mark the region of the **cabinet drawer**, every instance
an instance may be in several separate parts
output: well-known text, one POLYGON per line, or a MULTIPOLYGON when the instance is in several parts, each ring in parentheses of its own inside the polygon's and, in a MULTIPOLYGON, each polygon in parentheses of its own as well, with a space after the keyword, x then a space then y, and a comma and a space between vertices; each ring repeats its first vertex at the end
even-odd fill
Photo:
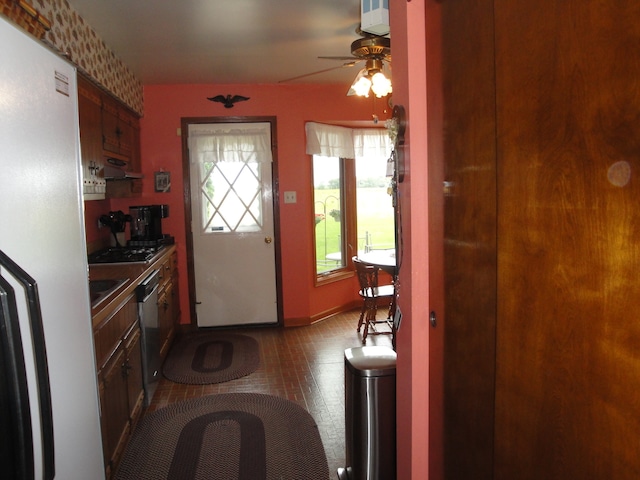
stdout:
POLYGON ((94 338, 96 354, 96 360, 98 369, 103 368, 120 344, 125 333, 133 324, 137 322, 137 303, 135 295, 130 295, 121 307, 108 317, 94 329, 94 338))
POLYGON ((171 278, 172 269, 172 265, 171 258, 168 258, 164 260, 159 269, 159 283, 161 288, 165 286, 169 282, 171 278))

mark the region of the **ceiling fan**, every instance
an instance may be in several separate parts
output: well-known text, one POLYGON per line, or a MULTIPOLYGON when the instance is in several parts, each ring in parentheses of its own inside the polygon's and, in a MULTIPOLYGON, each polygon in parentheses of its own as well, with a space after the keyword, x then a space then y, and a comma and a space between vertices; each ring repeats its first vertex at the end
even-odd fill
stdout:
POLYGON ((349 60, 341 65, 313 72, 282 80, 278 83, 284 83, 346 67, 352 67, 361 62, 365 62, 365 67, 360 70, 347 95, 368 96, 370 88, 378 98, 391 93, 391 82, 384 75, 383 70, 386 64, 391 64, 391 45, 390 38, 365 32, 357 27, 356 31, 361 37, 351 43, 351 56, 319 56, 320 59, 339 60, 349 60))

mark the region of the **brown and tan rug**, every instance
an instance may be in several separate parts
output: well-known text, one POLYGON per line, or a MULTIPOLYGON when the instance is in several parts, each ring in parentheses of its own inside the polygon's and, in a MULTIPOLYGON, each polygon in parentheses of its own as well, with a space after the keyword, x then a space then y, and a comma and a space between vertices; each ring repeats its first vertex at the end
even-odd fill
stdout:
POLYGON ((172 382, 187 384, 206 384, 221 383, 248 375, 256 370, 260 365, 259 346, 258 341, 249 336, 222 332, 200 332, 186 335, 178 339, 171 349, 163 366, 163 375, 172 382))
POLYGON ((269 395, 250 393, 234 393, 207 396, 178 403, 153 412, 143 418, 138 425, 123 456, 121 464, 115 476, 116 480, 301 480, 326 480, 330 479, 326 456, 316 423, 309 413, 298 405, 286 399, 269 395))

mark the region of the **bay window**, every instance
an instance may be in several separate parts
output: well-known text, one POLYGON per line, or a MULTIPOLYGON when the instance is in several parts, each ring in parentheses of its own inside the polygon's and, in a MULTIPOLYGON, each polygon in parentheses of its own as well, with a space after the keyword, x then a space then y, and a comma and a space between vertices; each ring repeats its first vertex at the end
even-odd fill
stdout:
POLYGON ((351 257, 376 248, 394 248, 394 211, 391 197, 387 192, 390 180, 387 176, 387 160, 390 154, 391 144, 386 129, 355 129, 309 122, 306 126, 307 134, 307 153, 312 157, 313 187, 313 214, 316 282, 321 283, 341 278, 352 273, 351 257))

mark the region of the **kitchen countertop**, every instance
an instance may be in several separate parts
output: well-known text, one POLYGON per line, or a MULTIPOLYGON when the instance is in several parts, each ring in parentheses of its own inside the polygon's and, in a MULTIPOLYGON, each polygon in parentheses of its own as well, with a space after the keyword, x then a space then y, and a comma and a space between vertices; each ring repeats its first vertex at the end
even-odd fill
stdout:
POLYGON ((124 263, 114 265, 94 264, 89 266, 89 280, 122 279, 128 278, 129 280, 122 285, 111 294, 103 301, 91 309, 92 319, 92 323, 94 328, 99 325, 114 312, 134 293, 136 288, 150 273, 154 268, 158 268, 176 249, 175 245, 168 245, 159 250, 146 264, 124 263))

